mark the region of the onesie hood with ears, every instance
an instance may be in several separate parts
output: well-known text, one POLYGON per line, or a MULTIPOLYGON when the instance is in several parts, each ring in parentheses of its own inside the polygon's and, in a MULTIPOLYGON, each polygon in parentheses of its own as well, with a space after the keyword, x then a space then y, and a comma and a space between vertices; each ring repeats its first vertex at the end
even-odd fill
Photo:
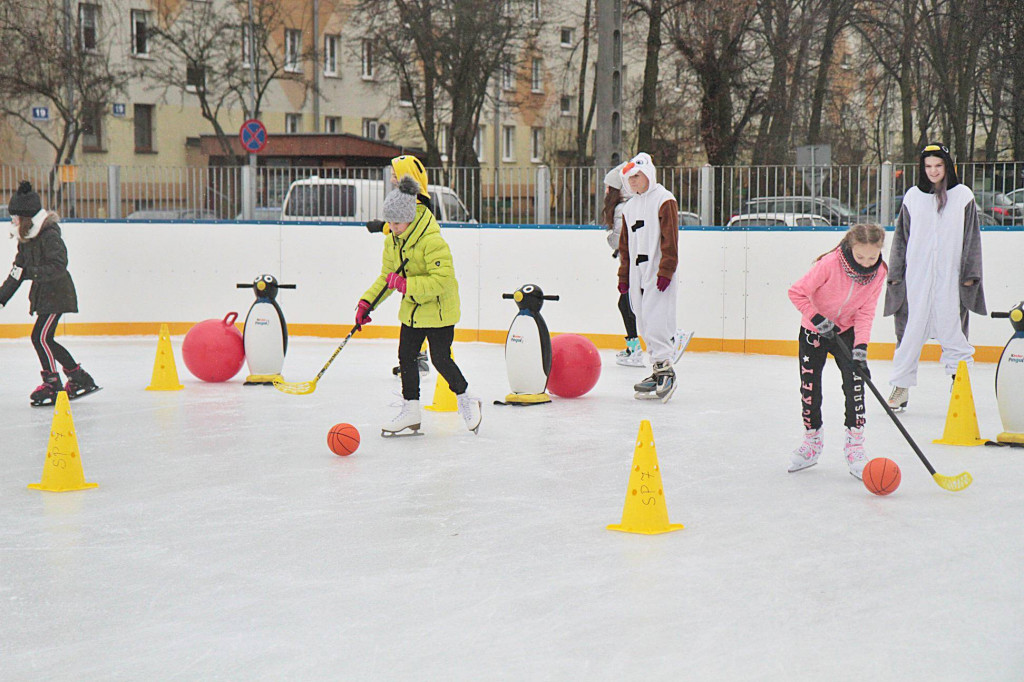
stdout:
POLYGON ((649 189, 654 187, 657 183, 656 170, 651 157, 648 153, 642 152, 635 156, 622 167, 623 186, 628 187, 628 179, 635 174, 643 172, 649 182, 649 189))
POLYGON ((924 164, 926 158, 932 156, 940 158, 944 160, 946 168, 946 189, 948 190, 960 184, 956 170, 956 166, 951 156, 948 148, 943 143, 931 143, 921 151, 919 163, 919 170, 917 186, 922 192, 931 193, 933 189, 932 184, 927 177, 924 164))

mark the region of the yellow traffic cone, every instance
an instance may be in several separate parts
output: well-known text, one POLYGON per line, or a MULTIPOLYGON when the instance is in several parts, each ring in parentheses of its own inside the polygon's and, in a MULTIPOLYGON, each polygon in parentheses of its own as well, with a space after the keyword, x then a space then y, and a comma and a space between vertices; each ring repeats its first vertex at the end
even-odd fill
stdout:
POLYGON ((457 412, 458 409, 456 396, 451 390, 446 380, 438 373, 433 400, 432 404, 425 407, 426 410, 438 412, 457 412))
POLYGON ((97 487, 98 483, 89 483, 85 481, 80 452, 74 426, 67 393, 61 390, 57 396, 46 454, 46 458, 41 483, 27 485, 32 489, 55 492, 74 491, 97 487))
POLYGON ((962 446, 977 446, 985 443, 980 434, 967 365, 966 361, 962 361, 958 364, 956 376, 954 381, 943 435, 941 439, 934 440, 933 443, 962 446))
POLYGON ((608 525, 607 529, 642 534, 658 534, 683 529, 684 525, 669 523, 661 476, 651 426, 649 420, 642 420, 635 447, 626 495, 621 524, 608 525))
POLYGON ((175 391, 185 388, 179 381, 171 345, 168 324, 162 323, 160 329, 158 345, 151 383, 145 390, 160 391, 175 391))

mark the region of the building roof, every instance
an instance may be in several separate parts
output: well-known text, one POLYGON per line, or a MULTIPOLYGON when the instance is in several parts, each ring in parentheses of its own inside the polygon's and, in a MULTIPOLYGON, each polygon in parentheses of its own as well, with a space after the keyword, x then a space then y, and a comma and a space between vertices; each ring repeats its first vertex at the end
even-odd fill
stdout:
MULTIPOLYGON (((297 133, 293 134, 269 134, 266 146, 256 156, 264 158, 305 158, 316 157, 344 162, 349 165, 378 165, 372 161, 385 161, 405 153, 415 153, 420 150, 345 133, 297 133)), ((210 157, 224 157, 216 135, 201 135, 200 140, 200 152, 210 157)), ((247 153, 236 136, 232 136, 230 140, 233 152, 241 157, 247 153)))

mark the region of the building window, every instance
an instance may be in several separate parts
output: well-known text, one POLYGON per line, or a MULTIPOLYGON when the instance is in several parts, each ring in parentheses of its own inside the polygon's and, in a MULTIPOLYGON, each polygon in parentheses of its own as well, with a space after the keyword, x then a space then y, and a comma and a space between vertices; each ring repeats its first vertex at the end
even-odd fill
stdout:
POLYGON ((242 65, 247 68, 251 66, 251 54, 252 50, 251 37, 252 33, 250 23, 243 23, 241 29, 242 65))
POLYGON ((684 68, 682 62, 675 62, 675 74, 673 86, 673 91, 680 94, 683 90, 683 86, 684 68))
POLYGON ((301 49, 302 31, 295 29, 285 29, 285 59, 284 70, 293 73, 301 72, 301 49))
POLYGON ((363 39, 361 47, 361 75, 364 80, 373 80, 375 77, 375 70, 373 48, 373 41, 368 39, 363 39))
POLYGON ((153 140, 153 113, 154 109, 153 105, 141 104, 134 104, 134 140, 136 153, 154 151, 153 140))
POLYGON ((328 133, 339 133, 341 129, 341 117, 335 116, 326 116, 324 120, 324 131, 328 133))
POLYGON ((148 27, 150 23, 150 12, 139 10, 131 10, 131 17, 132 43, 132 54, 138 56, 148 56, 149 52, 148 45, 148 27))
POLYGON ((324 57, 324 74, 328 76, 338 76, 338 50, 340 42, 340 36, 336 35, 324 35, 324 47, 323 51, 324 57))
POLYGON ((502 127, 502 161, 507 162, 515 162, 515 127, 510 125, 506 125, 502 127))
POLYGON ((477 127, 477 133, 474 139, 473 146, 478 162, 483 162, 485 158, 484 152, 485 148, 484 142, 485 138, 485 131, 484 133, 485 126, 481 125, 477 127))
POLYGON ((574 97, 567 95, 561 95, 559 106, 559 111, 562 116, 569 116, 573 114, 572 110, 574 101, 574 97))
POLYGON ((194 93, 205 86, 205 68, 195 64, 189 64, 186 68, 186 91, 194 93))
POLYGON ((439 129, 438 144, 440 156, 442 162, 447 162, 449 157, 447 152, 448 150, 448 143, 451 133, 451 124, 442 124, 439 129))
POLYGON ((285 119, 285 133, 300 133, 302 130, 302 115, 298 113, 292 113, 290 114, 286 114, 285 119))
POLYGON ((569 27, 562 27, 560 30, 560 44, 562 47, 571 48, 574 42, 574 29, 569 27))
POLYGON ((514 65, 510 57, 506 57, 502 62, 501 68, 502 90, 513 90, 515 85, 515 78, 514 65))
POLYGON ((544 147, 544 128, 540 127, 531 128, 531 162, 538 163, 542 162, 544 147))
POLYGON ((84 108, 82 116, 82 136, 81 138, 83 149, 87 151, 93 150, 93 151, 102 149, 102 107, 95 105, 89 105, 84 108))
POLYGON ((79 23, 80 46, 83 51, 96 51, 98 47, 98 32, 100 8, 98 5, 81 3, 78 7, 79 23))
POLYGON ((532 0, 532 19, 537 20, 541 19, 541 0, 532 0))
POLYGON ((537 93, 543 92, 542 82, 543 64, 542 59, 532 59, 531 80, 531 88, 532 92, 537 93))
POLYGON ((410 84, 404 80, 400 83, 399 102, 400 106, 411 106, 413 102, 413 90, 410 84))

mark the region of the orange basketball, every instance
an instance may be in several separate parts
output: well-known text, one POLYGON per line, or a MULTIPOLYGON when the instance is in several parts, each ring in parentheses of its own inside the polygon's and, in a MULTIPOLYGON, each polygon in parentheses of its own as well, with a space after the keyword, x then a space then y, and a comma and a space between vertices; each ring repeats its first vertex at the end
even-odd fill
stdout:
POLYGON ((898 488, 901 481, 901 473, 897 464, 892 460, 885 458, 874 458, 868 462, 863 471, 862 478, 865 487, 873 494, 882 496, 890 494, 898 488))
POLYGON ((353 425, 346 423, 340 423, 333 426, 330 430, 327 437, 327 443, 331 451, 335 454, 341 456, 346 456, 355 452, 359 445, 360 441, 360 436, 358 430, 353 425))

